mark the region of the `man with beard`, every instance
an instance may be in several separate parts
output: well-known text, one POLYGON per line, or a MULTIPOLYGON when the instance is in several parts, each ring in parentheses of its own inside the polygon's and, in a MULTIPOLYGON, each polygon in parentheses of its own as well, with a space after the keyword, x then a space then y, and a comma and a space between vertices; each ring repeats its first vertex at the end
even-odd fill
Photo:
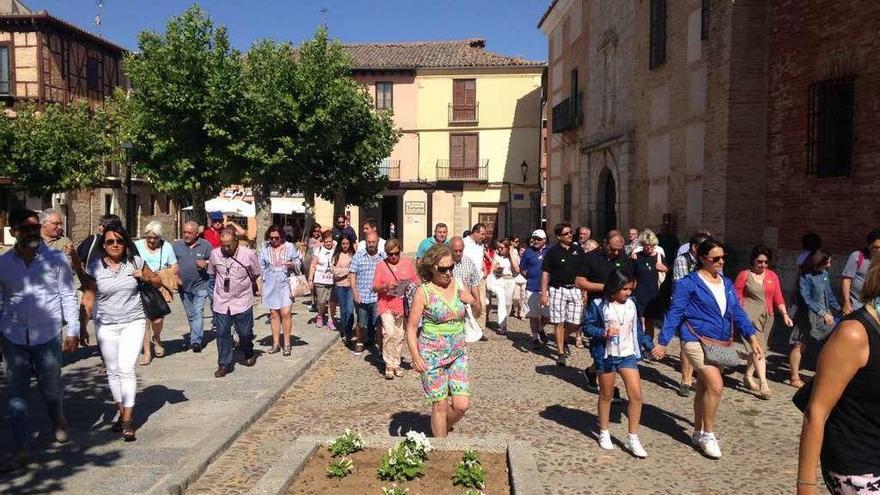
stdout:
POLYGON ((47 246, 41 239, 41 226, 36 212, 29 210, 12 211, 9 217, 11 230, 18 243, 13 248, 0 256, 0 345, 6 365, 8 408, 17 461, 22 466, 29 462, 29 442, 31 434, 28 424, 27 397, 32 373, 36 375, 38 384, 54 427, 54 439, 60 443, 68 442, 68 424, 63 411, 61 372, 61 353, 74 351, 78 344, 80 331, 77 296, 74 286, 74 274, 64 254, 47 246), (65 319, 67 324, 66 332, 62 336, 62 326, 65 319))

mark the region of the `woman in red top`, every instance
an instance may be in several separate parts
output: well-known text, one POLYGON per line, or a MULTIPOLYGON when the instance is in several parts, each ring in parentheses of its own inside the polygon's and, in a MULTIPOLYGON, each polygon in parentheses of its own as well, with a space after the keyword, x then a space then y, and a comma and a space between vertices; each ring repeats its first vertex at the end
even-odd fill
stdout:
POLYGON ((405 334, 405 308, 404 299, 409 285, 418 283, 418 278, 414 264, 410 259, 402 255, 402 246, 398 239, 394 238, 388 240, 385 245, 386 259, 377 265, 373 280, 373 288, 378 295, 377 308, 382 324, 382 333, 383 337, 382 356, 385 363, 385 378, 389 380, 403 376, 403 372, 400 367, 402 350, 405 334))
MULTIPOLYGON (((750 267, 738 273, 734 284, 739 301, 756 329, 762 348, 766 349, 768 338, 774 324, 774 307, 782 314, 785 325, 792 328, 793 323, 787 312, 786 304, 783 297, 781 284, 776 273, 768 268, 772 256, 770 250, 763 246, 755 246, 750 257, 750 267)), ((755 361, 754 354, 750 352, 747 358, 747 365, 743 378, 744 385, 750 390, 757 393, 758 397, 766 400, 772 396, 766 377, 766 361, 763 357, 755 361), (753 379, 756 370, 760 384, 756 385, 753 379)))

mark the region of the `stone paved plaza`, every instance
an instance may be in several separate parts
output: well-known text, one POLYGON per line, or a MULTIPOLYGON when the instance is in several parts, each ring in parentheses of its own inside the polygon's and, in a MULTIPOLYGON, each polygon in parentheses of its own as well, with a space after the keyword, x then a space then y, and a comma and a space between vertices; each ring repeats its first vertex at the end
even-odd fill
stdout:
MULTIPOLYGON (((524 440, 532 444, 544 489, 547 494, 768 494, 793 493, 801 415, 789 401, 794 389, 780 383, 784 373, 774 373, 773 400, 761 401, 737 386, 737 381, 729 379, 720 410, 717 431, 725 457, 719 461, 708 460, 690 447, 692 400, 676 396, 677 374, 668 364, 642 365, 644 405, 641 437, 650 457, 639 460, 618 449, 612 452, 600 451, 593 437, 596 426, 596 396, 585 391, 579 369, 590 361, 583 349, 575 349, 571 367, 557 367, 548 351, 532 352, 525 322, 514 321, 509 337, 491 335, 491 341, 469 345, 473 392, 473 407, 452 435, 524 440)), ((271 467, 292 440, 302 435, 336 435, 348 427, 364 434, 400 434, 412 429, 429 431, 429 409, 423 402, 417 373, 409 371, 404 378, 386 382, 380 374, 379 355, 355 356, 338 344, 327 353, 306 376, 295 384, 209 468, 186 493, 200 495, 245 493, 271 467)), ((621 442, 626 432, 625 403, 612 408, 612 435, 621 442)), ((770 359, 775 370, 785 358, 777 354, 770 359)))

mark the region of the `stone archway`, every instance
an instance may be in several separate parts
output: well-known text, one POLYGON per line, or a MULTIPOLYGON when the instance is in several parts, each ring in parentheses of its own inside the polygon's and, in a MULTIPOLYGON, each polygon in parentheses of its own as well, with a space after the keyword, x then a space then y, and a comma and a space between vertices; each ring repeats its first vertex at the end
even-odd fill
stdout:
POLYGON ((596 210, 597 214, 597 230, 595 238, 599 239, 603 239, 608 231, 617 228, 617 191, 616 182, 610 169, 606 165, 600 173, 598 182, 596 210))

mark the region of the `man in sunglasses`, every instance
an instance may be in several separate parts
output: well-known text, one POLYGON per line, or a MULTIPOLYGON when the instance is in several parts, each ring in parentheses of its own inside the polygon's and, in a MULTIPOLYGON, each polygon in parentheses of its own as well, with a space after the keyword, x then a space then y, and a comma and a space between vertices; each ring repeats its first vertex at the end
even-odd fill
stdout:
POLYGON ((9 414, 16 453, 16 461, 23 466, 28 463, 31 432, 28 425, 27 397, 32 373, 36 375, 50 418, 54 425, 54 439, 60 443, 68 442, 68 426, 63 409, 61 373, 61 353, 74 351, 78 345, 80 330, 77 296, 74 286, 74 274, 64 254, 45 245, 40 237, 41 226, 36 212, 29 210, 17 210, 10 213, 9 222, 13 235, 18 240, 13 248, 0 256, 0 345, 5 363, 9 414), (63 320, 67 322, 66 330, 62 336, 63 320))
POLYGON ((531 234, 530 247, 525 250, 521 258, 519 267, 521 272, 526 278, 525 294, 527 307, 527 314, 533 339, 533 348, 538 349, 549 340, 543 328, 549 317, 548 309, 541 305, 541 294, 542 264, 549 248, 546 245, 547 236, 544 230, 538 229, 531 234))
POLYGON ((579 258, 584 256, 582 249, 573 242, 574 231, 569 223, 559 223, 553 228, 558 242, 547 251, 542 262, 541 297, 541 305, 549 308, 549 319, 554 328, 557 347, 557 366, 567 366, 567 351, 565 343, 567 336, 578 331, 582 319, 583 305, 581 293, 575 284, 579 258))

